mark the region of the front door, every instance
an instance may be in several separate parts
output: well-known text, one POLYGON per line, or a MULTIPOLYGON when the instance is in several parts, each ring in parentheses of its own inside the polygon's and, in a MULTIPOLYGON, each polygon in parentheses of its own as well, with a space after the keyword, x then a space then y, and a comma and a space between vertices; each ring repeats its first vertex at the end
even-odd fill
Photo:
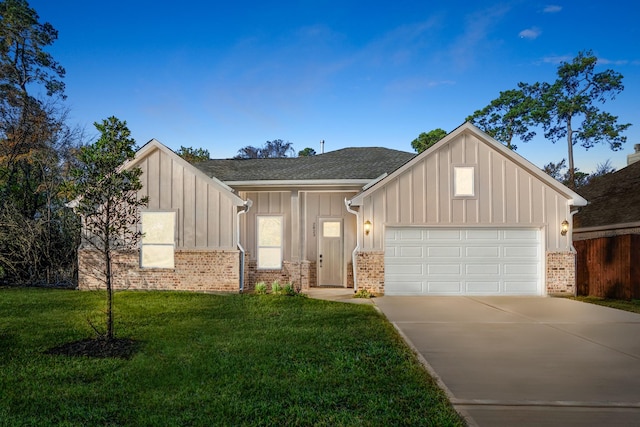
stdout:
POLYGON ((344 245, 343 236, 343 222, 341 218, 322 218, 319 220, 320 230, 318 244, 318 286, 344 286, 343 281, 343 249, 344 245))

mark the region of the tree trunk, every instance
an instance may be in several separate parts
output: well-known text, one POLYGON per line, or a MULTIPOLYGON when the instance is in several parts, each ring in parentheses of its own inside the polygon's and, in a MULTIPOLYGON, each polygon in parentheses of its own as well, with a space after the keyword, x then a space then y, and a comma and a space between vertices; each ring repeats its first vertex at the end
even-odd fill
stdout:
POLYGON ((573 145, 572 138, 573 136, 571 122, 571 117, 567 121, 567 132, 568 154, 569 181, 568 185, 572 190, 576 190, 575 175, 574 159, 573 152, 573 145))

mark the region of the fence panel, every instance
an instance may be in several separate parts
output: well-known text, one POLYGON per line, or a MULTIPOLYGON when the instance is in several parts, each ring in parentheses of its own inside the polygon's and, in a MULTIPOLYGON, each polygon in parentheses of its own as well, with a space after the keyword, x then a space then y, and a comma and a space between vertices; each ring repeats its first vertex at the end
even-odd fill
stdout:
POLYGON ((594 296, 626 300, 640 298, 640 235, 634 234, 584 240, 573 242, 577 252, 577 294, 581 296, 594 296))

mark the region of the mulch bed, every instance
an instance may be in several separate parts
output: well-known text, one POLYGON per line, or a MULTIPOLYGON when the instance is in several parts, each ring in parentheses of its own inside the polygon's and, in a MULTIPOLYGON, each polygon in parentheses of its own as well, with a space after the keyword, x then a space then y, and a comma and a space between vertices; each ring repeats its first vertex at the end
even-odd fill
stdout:
POLYGON ((113 358, 129 359, 135 354, 140 347, 140 343, 134 340, 125 338, 103 339, 86 339, 68 343, 49 349, 44 353, 52 355, 61 355, 73 357, 113 358))

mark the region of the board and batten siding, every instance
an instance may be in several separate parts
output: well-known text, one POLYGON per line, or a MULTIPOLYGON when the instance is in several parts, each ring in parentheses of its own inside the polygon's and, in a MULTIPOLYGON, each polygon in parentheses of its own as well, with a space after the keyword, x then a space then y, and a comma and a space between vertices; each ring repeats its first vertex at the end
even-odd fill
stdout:
POLYGON ((552 188, 542 180, 489 145, 481 141, 472 133, 463 132, 458 137, 425 156, 391 180, 381 185, 363 199, 362 221, 372 221, 372 232, 363 239, 363 250, 382 250, 384 246, 384 226, 428 226, 529 227, 546 229, 545 241, 547 250, 566 250, 569 244, 567 237, 559 235, 561 221, 569 218, 569 208, 566 197, 552 188), (453 194, 453 166, 475 166, 476 197, 456 198, 453 194))
POLYGON ((292 195, 290 191, 248 191, 239 193, 241 197, 246 200, 252 200, 253 204, 251 208, 246 214, 241 216, 241 222, 242 234, 241 243, 252 259, 256 259, 257 237, 257 216, 264 215, 278 215, 283 217, 283 260, 291 260, 292 225, 291 216, 291 205, 292 195))
POLYGON ((136 166, 142 170, 143 189, 138 194, 149 197, 148 210, 171 211, 177 212, 178 222, 177 226, 176 247, 182 249, 236 249, 236 205, 226 189, 218 187, 193 167, 176 156, 156 149, 137 162, 136 166))

